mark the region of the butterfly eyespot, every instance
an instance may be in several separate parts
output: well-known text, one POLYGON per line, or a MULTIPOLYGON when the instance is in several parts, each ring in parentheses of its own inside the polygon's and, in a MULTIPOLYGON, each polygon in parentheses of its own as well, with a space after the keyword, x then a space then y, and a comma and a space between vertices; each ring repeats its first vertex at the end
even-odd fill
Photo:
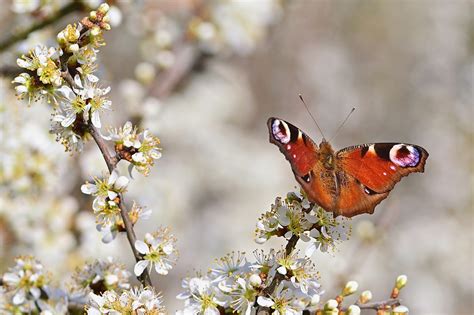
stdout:
POLYGON ((401 167, 413 167, 417 166, 420 160, 420 152, 414 146, 402 144, 398 144, 393 146, 390 150, 389 155, 391 161, 397 165, 401 167))
POLYGON ((286 143, 290 142, 291 136, 290 131, 287 124, 283 121, 276 119, 275 119, 272 124, 272 133, 274 138, 283 144, 288 144, 286 143))

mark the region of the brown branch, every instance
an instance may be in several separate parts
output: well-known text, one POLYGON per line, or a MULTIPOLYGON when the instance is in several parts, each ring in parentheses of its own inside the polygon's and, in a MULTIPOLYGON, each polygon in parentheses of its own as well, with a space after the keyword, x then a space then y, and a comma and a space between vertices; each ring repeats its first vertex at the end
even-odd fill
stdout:
MULTIPOLYGON (((128 215, 128 211, 124 205, 124 198, 122 194, 119 194, 119 198, 120 200, 119 205, 121 216, 125 226, 126 235, 133 252, 136 262, 142 260, 142 257, 135 247, 136 237, 133 227, 133 225, 128 215)), ((100 150, 105 161, 110 174, 116 167, 118 160, 116 156, 111 154, 108 148, 106 143, 99 133, 97 129, 91 124, 89 124, 89 131, 100 150)), ((153 286, 151 280, 150 276, 146 268, 139 279, 143 286, 153 286)))
POLYGON ((367 309, 378 310, 385 309, 388 307, 398 306, 402 303, 400 299, 390 299, 383 301, 373 302, 362 304, 355 304, 361 309, 367 309))
POLYGON ((83 5, 81 1, 77 0, 74 0, 57 11, 57 12, 50 16, 45 18, 44 20, 38 23, 34 24, 27 28, 21 31, 6 38, 0 42, 0 52, 4 51, 14 44, 20 41, 25 39, 33 32, 41 29, 45 27, 53 24, 58 21, 63 17, 73 12, 78 11, 83 9, 83 5))

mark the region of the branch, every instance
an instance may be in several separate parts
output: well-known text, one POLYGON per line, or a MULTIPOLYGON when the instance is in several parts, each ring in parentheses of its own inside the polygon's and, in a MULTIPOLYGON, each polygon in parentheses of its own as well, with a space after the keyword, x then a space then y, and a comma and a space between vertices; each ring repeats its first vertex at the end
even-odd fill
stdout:
POLYGON ((175 55, 176 59, 173 66, 158 75, 152 84, 153 88, 149 91, 150 96, 154 96, 160 99, 164 99, 170 95, 176 87, 191 71, 199 59, 201 55, 197 49, 191 44, 184 43, 175 48, 175 55))
MULTIPOLYGON (((89 123, 89 131, 100 150, 105 161, 110 174, 115 169, 118 162, 118 158, 110 153, 105 141, 100 135, 97 129, 93 125, 89 123)), ((128 211, 124 205, 124 198, 122 194, 119 194, 120 201, 119 206, 121 212, 121 216, 125 226, 126 235, 133 252, 135 259, 137 262, 141 260, 141 254, 137 251, 135 247, 136 237, 133 227, 133 225, 128 215, 128 211)), ((153 287, 150 276, 146 268, 143 273, 139 278, 140 282, 145 286, 153 287)))
POLYGON ((358 305, 360 309, 366 309, 381 310, 385 309, 389 307, 397 306, 401 304, 401 300, 399 299, 387 299, 389 300, 361 304, 357 304, 357 307, 358 305))
POLYGON ((20 41, 25 39, 33 32, 55 23, 63 17, 72 12, 82 10, 83 6, 82 2, 78 0, 74 0, 68 4, 60 9, 54 14, 46 18, 42 21, 38 23, 32 25, 26 29, 10 36, 6 38, 0 42, 0 52, 4 51, 14 44, 20 41))

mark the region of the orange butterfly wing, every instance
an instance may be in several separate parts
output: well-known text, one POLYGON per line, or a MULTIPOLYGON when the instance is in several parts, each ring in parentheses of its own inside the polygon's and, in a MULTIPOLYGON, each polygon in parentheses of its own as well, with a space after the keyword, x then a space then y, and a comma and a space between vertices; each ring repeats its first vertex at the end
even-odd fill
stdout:
POLYGON ((290 163, 295 176, 300 177, 304 177, 308 175, 316 163, 319 157, 317 145, 304 133, 299 129, 293 125, 283 120, 272 117, 269 118, 267 123, 269 130, 270 142, 277 145, 286 158, 290 163))
POLYGON ((316 203, 326 209, 330 207, 334 204, 334 176, 325 169, 320 162, 319 148, 309 137, 298 128, 290 123, 280 119, 272 117, 267 121, 271 143, 276 144, 289 162, 296 179, 308 196, 309 200, 316 203))
POLYGON ((347 216, 353 216, 362 213, 373 213, 375 206, 388 196, 389 193, 401 178, 408 175, 413 172, 423 172, 426 161, 428 157, 428 152, 420 146, 407 144, 393 143, 380 143, 376 144, 368 144, 350 147, 341 150, 336 153, 337 172, 339 191, 339 196, 334 211, 347 216))

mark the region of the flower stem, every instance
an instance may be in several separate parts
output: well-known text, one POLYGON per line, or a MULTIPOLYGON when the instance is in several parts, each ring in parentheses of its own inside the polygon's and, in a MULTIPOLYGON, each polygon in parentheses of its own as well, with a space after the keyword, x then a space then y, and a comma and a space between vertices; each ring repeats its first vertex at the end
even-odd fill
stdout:
MULTIPOLYGON (((97 129, 89 122, 89 131, 100 150, 105 161, 110 174, 115 169, 118 162, 117 156, 111 154, 104 140, 100 135, 97 129)), ((139 252, 135 249, 136 236, 133 227, 133 225, 128 215, 128 211, 124 205, 124 198, 122 194, 119 194, 120 201, 119 206, 123 222, 124 222, 127 238, 131 247, 136 261, 140 261, 142 258, 139 252)), ((141 276, 137 279, 145 286, 153 287, 150 276, 147 270, 145 269, 141 276)))

